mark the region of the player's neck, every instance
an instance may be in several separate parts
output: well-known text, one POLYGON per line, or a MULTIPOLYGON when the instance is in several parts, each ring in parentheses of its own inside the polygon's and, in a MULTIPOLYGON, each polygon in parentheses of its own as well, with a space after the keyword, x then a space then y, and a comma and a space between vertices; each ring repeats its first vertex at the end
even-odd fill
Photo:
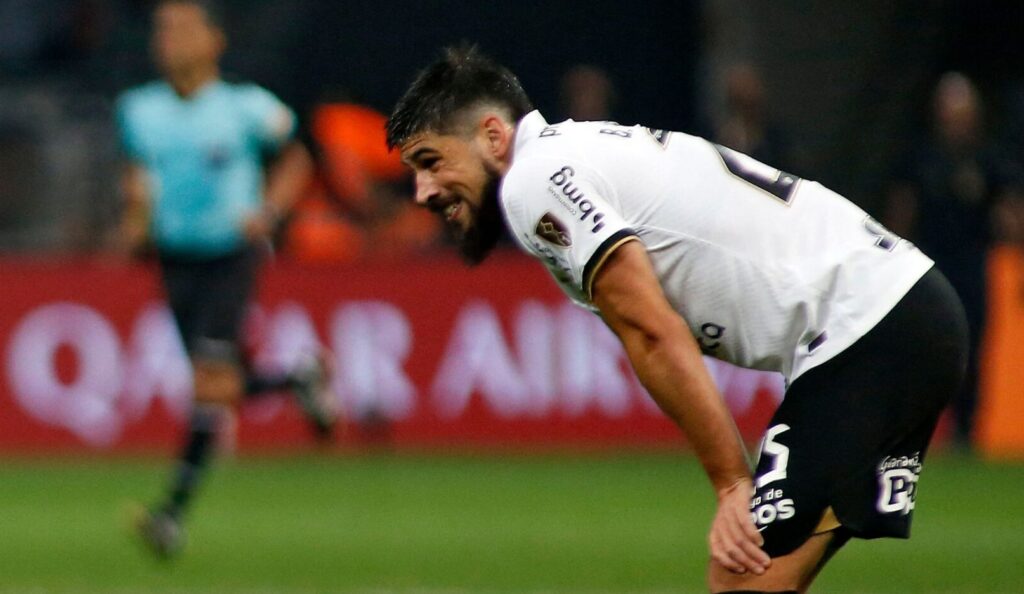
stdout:
POLYGON ((183 98, 191 98, 196 92, 209 83, 219 79, 220 75, 219 68, 215 65, 212 66, 204 66, 188 69, 184 69, 180 71, 168 74, 167 79, 168 83, 172 86, 177 94, 183 98))

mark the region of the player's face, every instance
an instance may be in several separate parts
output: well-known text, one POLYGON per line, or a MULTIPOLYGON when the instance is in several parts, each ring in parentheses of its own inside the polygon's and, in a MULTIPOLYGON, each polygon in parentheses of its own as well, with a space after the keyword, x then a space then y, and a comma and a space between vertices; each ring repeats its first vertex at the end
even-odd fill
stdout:
POLYGON ((158 66, 165 74, 172 74, 200 67, 209 67, 216 64, 224 47, 224 41, 222 32, 210 22, 202 6, 185 2, 165 2, 155 10, 152 49, 158 66))
POLYGON ((438 215, 458 244, 465 258, 474 263, 481 261, 499 239, 502 224, 498 207, 497 196, 501 175, 497 169, 488 159, 479 138, 471 138, 427 132, 413 137, 401 147, 402 160, 415 172, 415 202, 438 215))

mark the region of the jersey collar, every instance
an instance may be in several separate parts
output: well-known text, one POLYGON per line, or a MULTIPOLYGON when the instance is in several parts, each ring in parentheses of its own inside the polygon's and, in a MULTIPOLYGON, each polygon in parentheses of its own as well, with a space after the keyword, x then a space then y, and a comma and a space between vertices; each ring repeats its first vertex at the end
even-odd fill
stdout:
POLYGON ((216 77, 205 82, 200 86, 194 90, 192 94, 186 97, 180 96, 168 80, 163 80, 162 82, 167 92, 169 93, 180 102, 186 104, 192 104, 204 98, 214 92, 223 85, 223 79, 216 77))
POLYGON ((536 138, 543 129, 549 125, 543 115, 537 110, 533 110, 524 116, 518 123, 515 134, 513 159, 530 139, 536 138))

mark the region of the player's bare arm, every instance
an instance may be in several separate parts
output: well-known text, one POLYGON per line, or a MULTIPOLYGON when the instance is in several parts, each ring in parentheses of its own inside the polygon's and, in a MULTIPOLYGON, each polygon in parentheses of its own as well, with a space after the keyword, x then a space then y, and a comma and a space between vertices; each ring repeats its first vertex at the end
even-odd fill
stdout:
POLYGON ((698 346, 685 323, 672 308, 664 295, 643 245, 638 241, 629 241, 612 252, 602 267, 597 270, 593 285, 593 301, 607 324, 620 339, 639 378, 660 407, 686 434, 706 471, 718 496, 718 509, 709 534, 709 542, 713 559, 734 572, 751 571, 760 575, 770 564, 769 556, 760 548, 762 540, 750 517, 749 506, 752 487, 750 471, 743 447, 734 423, 705 366, 698 346))
POLYGON ((147 182, 147 174, 145 168, 136 162, 128 162, 123 166, 120 182, 120 189, 123 202, 123 206, 117 238, 114 243, 118 252, 133 253, 141 249, 148 239, 149 217, 149 194, 147 182))
POLYGON ((301 142, 291 141, 283 147, 268 169, 264 201, 264 207, 261 212, 247 220, 245 224, 246 235, 251 241, 267 237, 273 232, 276 225, 291 209, 298 200, 309 181, 314 167, 312 158, 305 146, 301 142))

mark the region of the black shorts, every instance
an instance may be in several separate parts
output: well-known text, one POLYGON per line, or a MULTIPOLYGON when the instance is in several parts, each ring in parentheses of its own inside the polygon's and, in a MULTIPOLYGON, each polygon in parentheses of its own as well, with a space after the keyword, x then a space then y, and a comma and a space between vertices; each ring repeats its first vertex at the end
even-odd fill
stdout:
POLYGON ((968 331, 961 303, 945 277, 933 267, 872 330, 836 357, 804 373, 792 383, 765 433, 757 466, 751 511, 765 539, 765 551, 774 558, 795 550, 815 532, 829 507, 838 521, 854 538, 909 537, 918 479, 929 442, 941 412, 962 381, 967 363, 968 331))
POLYGON ((235 361, 239 360, 242 322, 252 295, 259 256, 254 250, 246 249, 213 258, 201 258, 161 254, 160 261, 167 298, 186 350, 191 357, 235 361))

